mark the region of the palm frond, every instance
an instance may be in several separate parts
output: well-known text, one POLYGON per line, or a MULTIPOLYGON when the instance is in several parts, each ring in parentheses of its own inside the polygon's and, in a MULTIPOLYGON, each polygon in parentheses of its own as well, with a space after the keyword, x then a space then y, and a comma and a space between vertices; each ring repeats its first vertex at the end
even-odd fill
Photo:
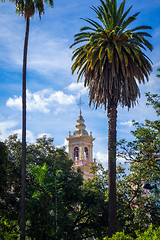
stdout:
POLYGON ((141 25, 143 26, 136 27, 130 30, 133 32, 139 30, 146 30, 144 29, 149 30, 150 29, 151 31, 152 27, 151 26, 141 25))
POLYGON ((84 19, 86 18, 80 18, 83 20, 87 22, 96 28, 100 28, 101 29, 102 28, 103 30, 102 26, 95 21, 89 18, 84 19))
POLYGON ((129 25, 134 21, 136 20, 136 16, 138 16, 140 12, 137 13, 133 15, 134 16, 129 17, 122 23, 121 28, 122 33, 128 26, 129 25))
POLYGON ((121 16, 120 17, 119 26, 121 27, 122 24, 124 20, 129 13, 132 7, 132 6, 121 16))

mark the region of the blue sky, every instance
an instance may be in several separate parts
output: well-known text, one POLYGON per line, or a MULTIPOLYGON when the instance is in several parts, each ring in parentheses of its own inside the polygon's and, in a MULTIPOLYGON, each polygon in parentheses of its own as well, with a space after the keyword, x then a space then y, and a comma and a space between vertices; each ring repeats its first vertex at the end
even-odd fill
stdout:
MULTIPOLYGON (((27 115, 27 138, 28 142, 34 142, 36 138, 44 134, 53 137, 56 146, 67 145, 66 138, 70 129, 73 133, 79 113, 79 108, 77 105, 81 92, 82 102, 82 112, 88 132, 92 131, 95 138, 94 145, 94 156, 106 166, 107 164, 107 134, 108 122, 106 113, 103 109, 94 110, 88 106, 88 90, 83 88, 83 81, 78 84, 76 82, 77 74, 71 75, 71 64, 72 50, 68 48, 73 42, 74 36, 85 23, 81 18, 89 17, 95 20, 95 13, 90 9, 90 5, 99 6, 99 0, 84 0, 78 1, 72 0, 68 1, 62 0, 55 0, 53 11, 46 5, 45 13, 40 21, 37 13, 31 20, 29 41, 28 60, 27 85, 28 108, 27 115)), ((21 136, 21 103, 22 61, 23 45, 25 30, 25 22, 23 17, 16 15, 15 7, 13 3, 6 2, 0 4, 0 102, 0 140, 6 139, 10 134, 17 133, 21 136)), ((118 135, 118 140, 125 137, 128 141, 132 139, 130 132, 133 128, 131 121, 133 119, 140 122, 147 118, 154 119, 155 115, 153 110, 145 106, 145 92, 158 93, 160 94, 159 81, 156 77, 156 70, 160 65, 160 0, 126 0, 126 7, 133 5, 131 13, 141 12, 135 24, 136 26, 143 25, 149 25, 153 28, 150 32, 152 36, 151 41, 155 50, 146 53, 153 62, 153 71, 150 77, 150 81, 144 85, 140 85, 141 97, 137 106, 129 111, 125 109, 118 108, 118 121, 117 125, 118 135)))

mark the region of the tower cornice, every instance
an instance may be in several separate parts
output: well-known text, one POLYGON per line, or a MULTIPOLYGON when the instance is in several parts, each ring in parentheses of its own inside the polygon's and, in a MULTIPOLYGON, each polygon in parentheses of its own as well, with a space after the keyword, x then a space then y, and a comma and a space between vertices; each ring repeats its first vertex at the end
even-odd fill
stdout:
POLYGON ((66 138, 66 140, 71 141, 79 140, 83 139, 88 140, 92 142, 96 139, 95 138, 88 136, 76 136, 72 135, 72 136, 66 138))

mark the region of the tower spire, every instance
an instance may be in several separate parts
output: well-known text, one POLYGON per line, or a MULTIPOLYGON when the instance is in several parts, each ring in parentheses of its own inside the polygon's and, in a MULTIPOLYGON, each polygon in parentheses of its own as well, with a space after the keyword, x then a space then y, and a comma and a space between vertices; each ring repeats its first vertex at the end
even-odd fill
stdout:
MULTIPOLYGON (((80 96, 79 102, 77 104, 79 106, 79 110, 80 110, 80 116, 82 114, 81 108, 82 108, 82 106, 84 103, 82 102, 81 95, 80 96)), ((81 93, 80 93, 81 94, 81 93)))

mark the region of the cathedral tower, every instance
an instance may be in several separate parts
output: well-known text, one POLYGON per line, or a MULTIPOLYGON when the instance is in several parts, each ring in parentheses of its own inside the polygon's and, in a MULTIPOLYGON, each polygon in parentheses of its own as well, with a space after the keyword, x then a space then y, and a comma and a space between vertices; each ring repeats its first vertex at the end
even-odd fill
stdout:
POLYGON ((73 167, 74 167, 76 171, 78 167, 80 168, 84 175, 83 176, 85 180, 86 180, 93 177, 95 175, 91 174, 90 173, 90 168, 96 164, 93 160, 93 142, 95 138, 92 137, 92 132, 90 132, 90 136, 86 130, 86 127, 84 123, 85 122, 81 113, 81 111, 80 110, 80 114, 77 120, 77 124, 76 124, 74 132, 72 136, 70 130, 69 133, 69 137, 65 139, 67 139, 69 143, 68 145, 69 147, 69 156, 73 161, 73 167))

